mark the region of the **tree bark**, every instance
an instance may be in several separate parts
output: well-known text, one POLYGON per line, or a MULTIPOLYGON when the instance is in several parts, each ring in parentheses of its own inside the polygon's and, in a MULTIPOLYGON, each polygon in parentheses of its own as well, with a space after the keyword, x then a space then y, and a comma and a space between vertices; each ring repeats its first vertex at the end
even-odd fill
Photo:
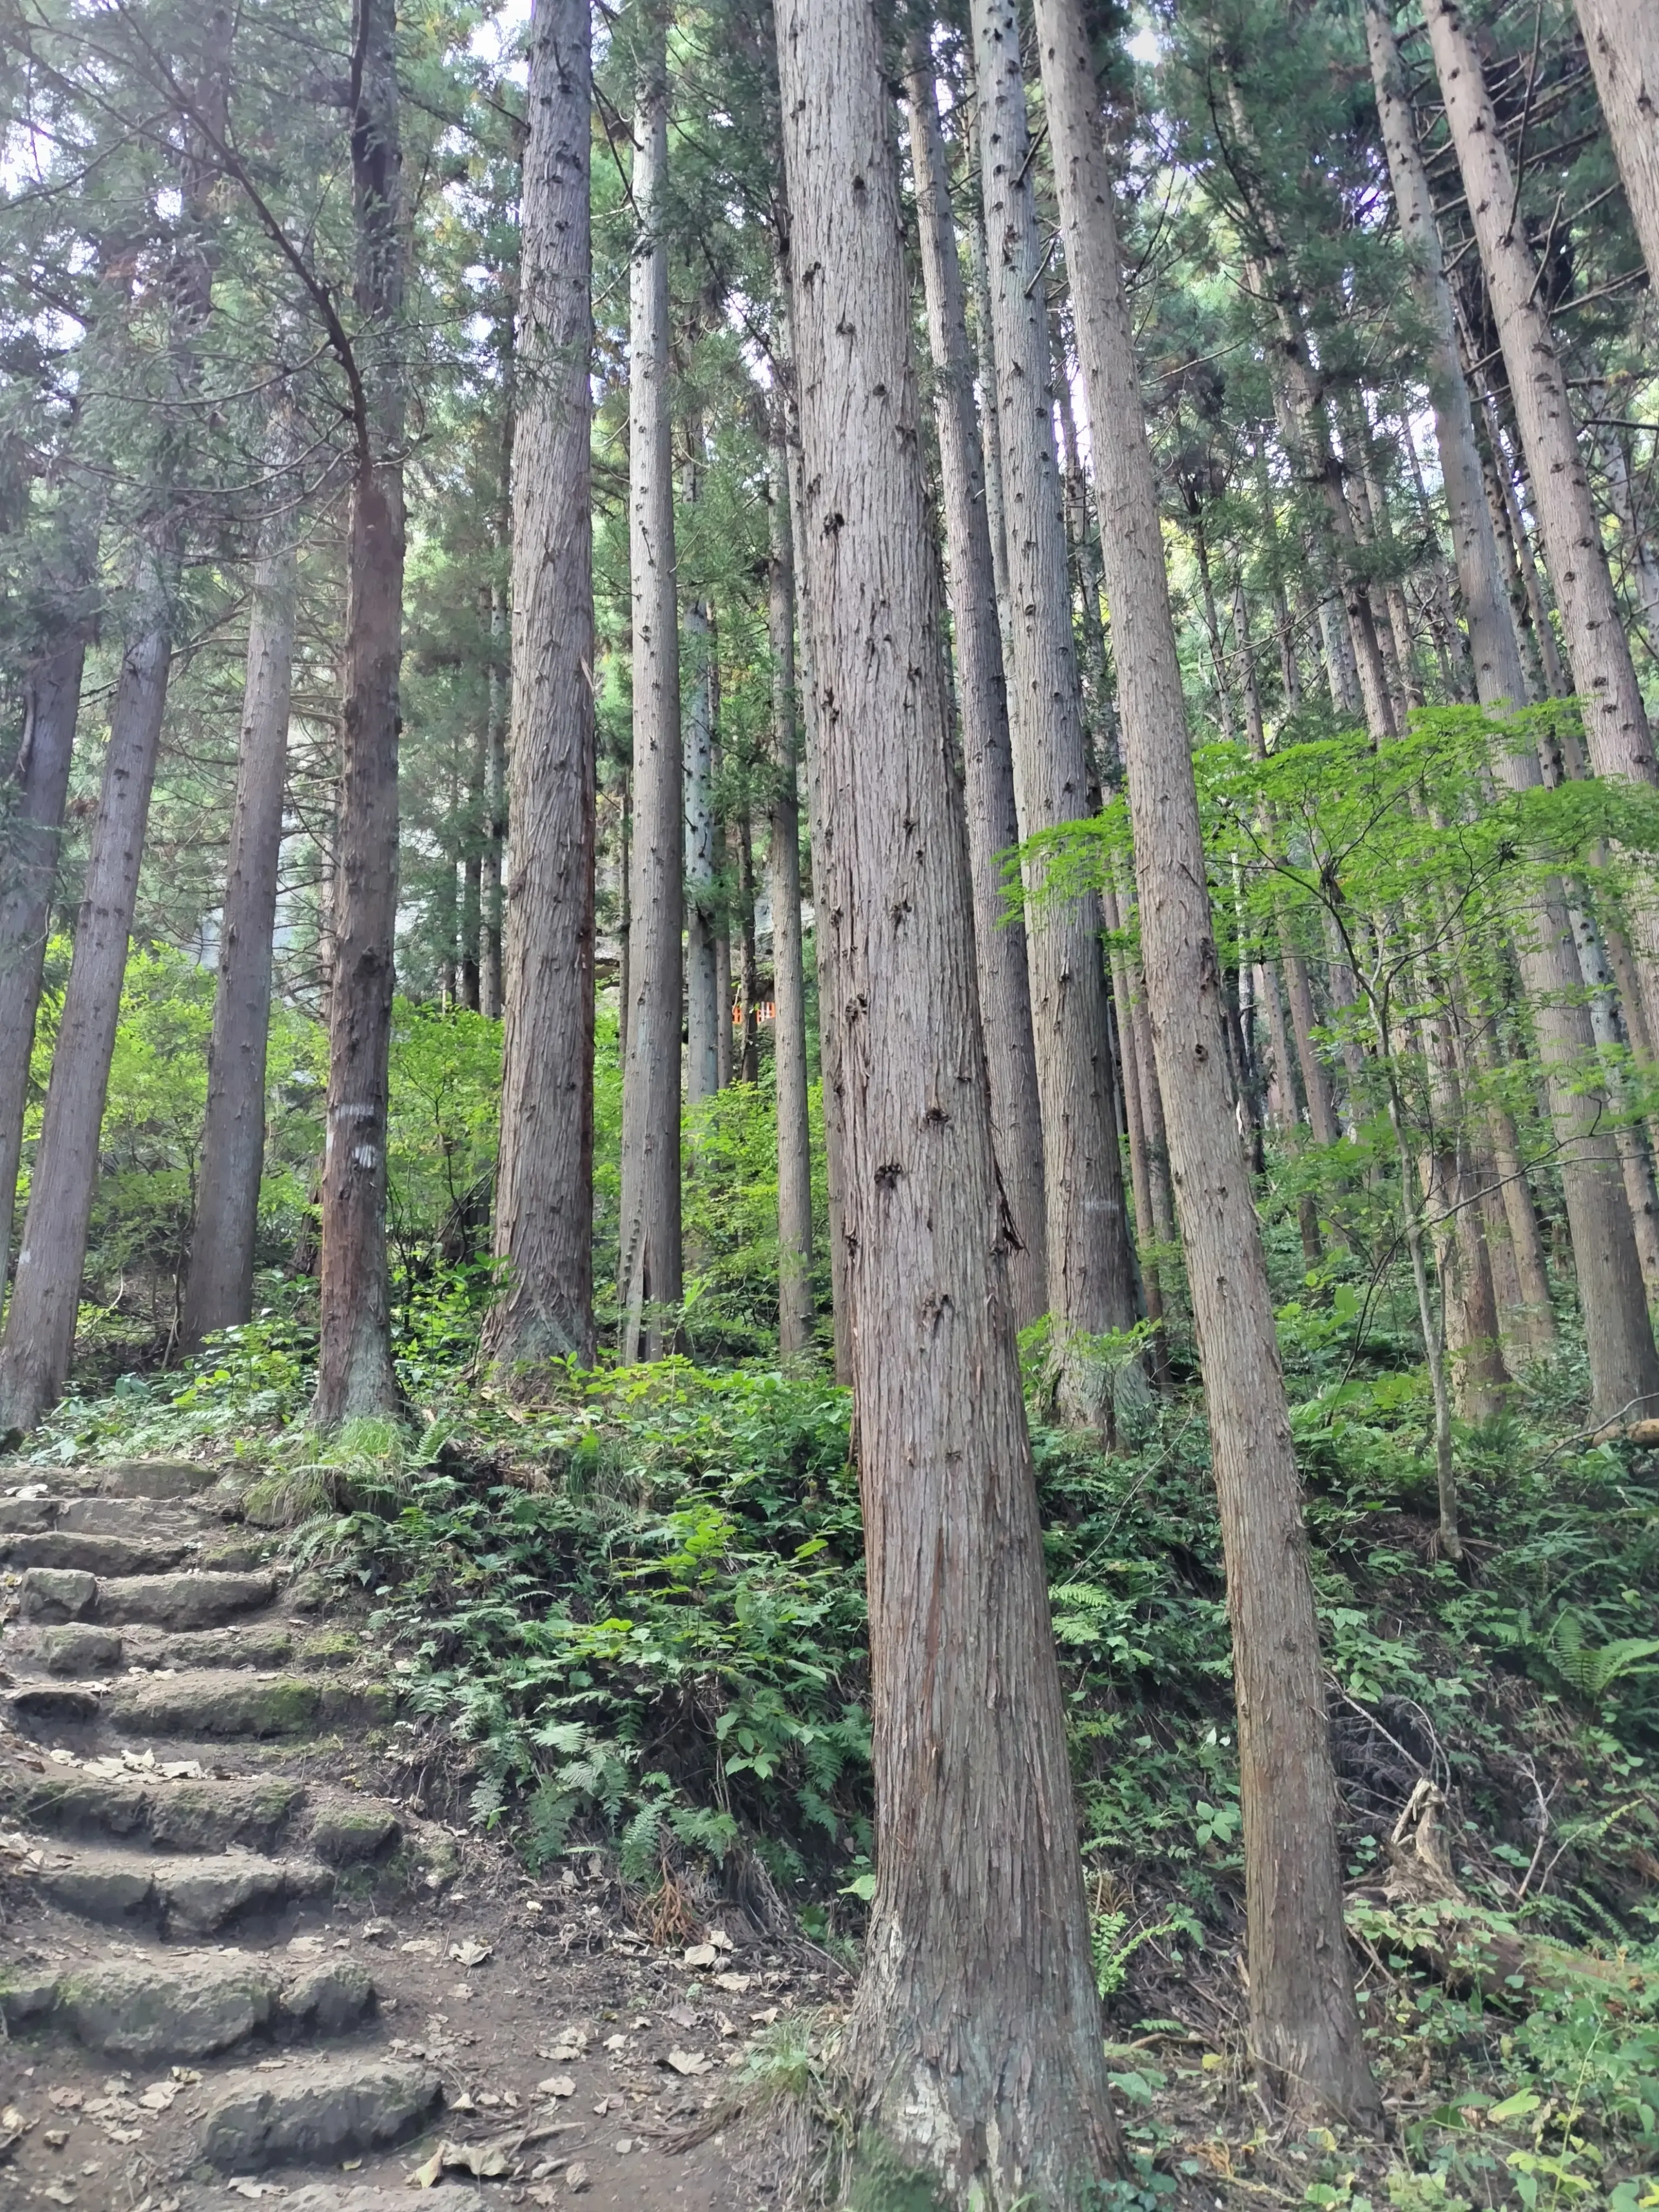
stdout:
POLYGON ((1157 491, 1121 276, 1109 179, 1097 126, 1098 99, 1079 0, 1036 0, 1037 40, 1097 473, 1103 550, 1113 619, 1148 996, 1199 1357, 1204 1376, 1232 1620, 1246 1861, 1250 2040, 1266 2085, 1291 2106, 1371 2122, 1382 2104, 1365 2060, 1348 1965, 1318 1626, 1269 1287, 1243 1147, 1226 1095, 1218 971, 1206 887, 1206 862, 1164 559, 1157 491))
POLYGON ((991 1086, 994 1144, 1014 1231, 1008 1273, 1017 1323, 1023 1328, 1047 1311, 1044 1163, 1024 923, 1002 921, 1001 863, 1018 841, 1013 765, 981 453, 973 402, 973 368, 930 52, 919 31, 907 46, 906 87, 928 322, 945 530, 946 573, 959 702, 977 975, 991 1086))
POLYGON ((768 628, 771 659, 774 757, 769 815, 768 889, 772 916, 775 1076, 777 1127, 780 1356, 785 1363, 803 1358, 811 1350, 815 1318, 811 1284, 813 1233, 799 854, 799 763, 800 749, 796 707, 794 568, 785 435, 781 420, 773 441, 769 477, 769 509, 768 628))
POLYGON ((141 546, 131 635, 123 656, 111 721, 100 800, 76 927, 74 953, 53 1056, 22 1237, 0 1347, 0 1436, 32 1430, 61 1392, 72 1353, 88 1231, 99 1165, 99 1139, 171 663, 174 588, 177 581, 176 519, 163 523, 164 547, 141 546))
MULTIPOLYGON (((1019 825, 1024 839, 1087 817, 1090 782, 1071 611, 1067 551, 1050 402, 1050 353, 1030 158, 1030 138, 1016 0, 975 0, 971 9, 981 100, 981 140, 999 418, 1005 471, 1013 656, 1010 701, 1019 825)), ((1074 1419, 1102 1417, 1106 1384, 1088 1340, 1133 1327, 1137 1307, 1113 1101, 1108 1000, 1096 899, 1043 900, 1041 864, 1028 867, 1028 957, 1045 1159, 1048 1290, 1063 1407, 1074 1419)))
POLYGON ((298 593, 298 528, 285 477, 293 459, 293 428, 285 406, 279 404, 267 439, 267 474, 278 487, 275 508, 263 526, 252 580, 236 789, 221 925, 220 949, 196 1217, 179 1334, 185 1349, 198 1348, 208 1334, 249 1320, 266 1121, 265 1073, 272 982, 272 960, 286 783, 289 714, 298 593))
MULTIPOLYGON (((1580 969, 1558 884, 1528 902, 1516 950, 1534 1022, 1559 1160, 1591 1370, 1595 1419, 1604 1421, 1659 1388, 1659 1372, 1617 1145, 1603 1122, 1601 1102, 1581 1086, 1593 1040, 1580 969)), ((1433 345, 1430 380, 1461 591, 1469 626, 1478 697, 1490 713, 1523 702, 1528 694, 1516 634, 1504 587, 1467 386, 1459 362, 1455 322, 1427 183, 1401 81, 1398 53, 1387 24, 1375 4, 1367 9, 1367 27, 1392 179, 1433 345)), ((1440 58, 1452 34, 1442 20, 1433 33, 1443 85, 1449 71, 1459 97, 1447 94, 1449 116, 1486 101, 1472 48, 1458 61, 1440 58)), ((1543 780, 1534 753, 1499 746, 1494 766, 1512 789, 1529 789, 1543 780)), ((1489 206, 1474 216, 1486 259, 1495 214, 1489 206)), ((1533 1273, 1522 1224, 1515 1249, 1528 1273, 1533 1273)), ((1517 387, 1531 373, 1526 358, 1510 364, 1517 387)), ((1465 170, 1472 209, 1483 187, 1465 170)), ((1431 25, 1445 14, 1440 0, 1430 0, 1431 25)), ((1467 112, 1454 130, 1473 128, 1467 112)), ((1607 577, 1598 538, 1594 551, 1607 577)))
POLYGON ((634 695, 634 836, 631 886, 630 1004, 623 1096, 619 1294, 623 1313, 621 1352, 625 1362, 658 1357, 672 1338, 682 1292, 680 1118, 684 810, 669 380, 668 260, 662 226, 666 168, 668 101, 664 15, 649 3, 639 15, 632 198, 640 228, 632 259, 630 319, 630 549, 634 695))
MULTIPOLYGON (((684 719, 684 981, 686 1017, 685 1097, 690 1106, 712 1096, 721 1085, 721 1025, 730 1026, 729 994, 722 994, 717 957, 715 823, 713 800, 714 736, 714 634, 709 606, 693 597, 682 616, 685 669, 690 689, 684 719)), ((703 434, 701 419, 695 415, 688 427, 690 455, 684 477, 684 497, 688 510, 694 508, 700 495, 703 434)))
POLYGON ((893 2163, 932 2173, 953 2206, 1073 2202, 1116 2164, 1035 1494, 1020 1389, 973 961, 965 844, 949 762, 947 682, 926 494, 895 156, 872 0, 783 0, 777 20, 793 254, 809 586, 829 835, 818 859, 819 911, 834 932, 846 1092, 847 1232, 854 1275, 854 1356, 870 1608, 878 1879, 866 1959, 846 2044, 856 2113, 893 2163))
POLYGON ((9 811, 6 880, 0 887, 0 1298, 6 1285, 35 1024, 43 977, 52 891, 56 875, 87 642, 77 611, 65 641, 31 667, 24 681, 21 735, 9 777, 16 793, 9 811))
POLYGON ((327 1130, 323 1175, 319 1355, 314 1417, 320 1428, 397 1411, 400 1398, 391 1350, 390 1282, 386 1231, 389 1055, 398 873, 398 733, 405 519, 402 453, 406 407, 402 325, 407 238, 399 146, 394 0, 357 0, 360 64, 349 124, 356 235, 355 301, 362 329, 356 344, 362 388, 348 528, 342 756, 331 999, 327 1130))
POLYGON ((507 1280, 485 1328, 484 1353, 503 1375, 531 1373, 556 1359, 593 1360, 592 1212, 596 803, 589 370, 592 350, 590 184, 591 30, 587 0, 537 0, 532 16, 520 243, 518 407, 513 476, 510 798, 516 860, 506 916, 506 1018, 494 1249, 507 1280))
POLYGON ((1574 0, 1592 72, 1651 284, 1659 290, 1659 0, 1574 0))
POLYGON ((504 1010, 504 979, 507 733, 509 708, 508 615, 506 588, 497 580, 490 588, 489 625, 491 661, 489 673, 484 774, 484 822, 480 884, 482 915, 479 1006, 486 1018, 501 1019, 504 1010))

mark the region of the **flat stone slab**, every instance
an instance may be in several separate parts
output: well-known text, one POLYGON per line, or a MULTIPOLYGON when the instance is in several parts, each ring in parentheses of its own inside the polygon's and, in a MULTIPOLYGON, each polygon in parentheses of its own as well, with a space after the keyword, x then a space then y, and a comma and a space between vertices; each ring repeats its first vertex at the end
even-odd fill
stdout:
POLYGON ((0 1546, 7 1563, 18 1569, 43 1568, 85 1571, 102 1579, 131 1576, 160 1575, 178 1565, 191 1548, 188 1541, 178 1538, 139 1540, 115 1535, 54 1528, 48 1531, 11 1537, 0 1546))
POLYGON ((218 1468, 189 1462, 158 1461, 125 1461, 112 1462, 100 1470, 100 1488, 106 1496, 171 1500, 192 1497, 213 1486, 220 1479, 218 1468))
POLYGON ((258 2032, 272 2027, 303 2027, 325 2035, 338 2035, 357 2023, 374 2000, 374 1984, 366 1971, 354 1960, 336 1960, 301 1972, 285 1972, 270 1959, 216 1954, 205 1958, 105 1960, 58 1977, 47 2005, 32 1989, 27 2009, 19 2003, 20 2016, 67 2027, 84 2046, 103 2054, 146 2063, 207 2057, 234 2048, 258 2032))
POLYGON ((23 1573, 19 1596, 20 1616, 24 1620, 55 1623, 80 1619, 91 1612, 99 1595, 96 1576, 86 1571, 33 1566, 23 1573))
POLYGON ((358 1808, 349 1806, 326 1807, 320 1810, 313 1823, 307 1840, 309 1848, 317 1857, 332 1866, 356 1864, 374 1858, 392 1844, 401 1833, 399 1821, 389 1809, 374 1804, 358 1808))
POLYGON ((49 1497, 27 1498, 0 1498, 0 1534, 11 1534, 46 1530, 54 1524, 58 1502, 49 1497))
POLYGON ((48 1627, 41 1632, 40 1650, 48 1673, 56 1676, 110 1674, 118 1669, 122 1662, 123 1644, 120 1634, 102 1627, 77 1624, 48 1627))
POLYGON ((64 1909, 96 1921, 155 1920, 170 1931, 195 1936, 208 1936, 244 1913, 273 1909, 292 1899, 313 1895, 331 1887, 330 1870, 313 1861, 271 1859, 252 1852, 234 1851, 210 1856, 149 1855, 116 1850, 88 1850, 62 1864, 44 1866, 36 1878, 42 1891, 64 1909))
POLYGON ((0 1770, 0 1811, 21 1825, 70 1835, 143 1836, 158 1850, 203 1852, 237 1844, 268 1850, 306 1802, 304 1784, 284 1778, 210 1782, 134 1774, 106 1777, 79 1771, 35 1773, 27 1769, 0 1770))
POLYGON ((167 1636, 152 1652, 146 1648, 142 1656, 145 1664, 165 1664, 182 1668, 253 1667, 276 1670, 286 1667, 294 1654, 294 1638, 287 1628, 275 1625, 253 1624, 167 1636))
POLYGON ((79 1723, 96 1717, 100 1709, 100 1694, 93 1689, 68 1682, 31 1682, 10 1694, 9 1701, 14 1713, 21 1720, 39 1726, 79 1723))
POLYGON ((211 2094, 200 2140, 202 2156, 223 2169, 240 2173, 286 2162, 334 2160, 396 2142, 417 2130, 441 2098, 441 2081, 434 2069, 408 2062, 368 2057, 347 2063, 332 2057, 269 2073, 245 2070, 225 2077, 211 2094))
POLYGON ((125 1683, 112 1694, 106 1707, 115 1728, 126 1733, 191 1738, 266 1738, 303 1734, 315 1728, 323 1717, 323 1692, 319 1681, 289 1675, 268 1680, 218 1670, 200 1670, 125 1683))
POLYGON ((151 1625, 182 1631, 210 1628, 269 1604, 276 1593, 275 1578, 266 1573, 187 1572, 177 1574, 138 1574, 111 1583, 100 1580, 94 1611, 100 1622, 151 1625))

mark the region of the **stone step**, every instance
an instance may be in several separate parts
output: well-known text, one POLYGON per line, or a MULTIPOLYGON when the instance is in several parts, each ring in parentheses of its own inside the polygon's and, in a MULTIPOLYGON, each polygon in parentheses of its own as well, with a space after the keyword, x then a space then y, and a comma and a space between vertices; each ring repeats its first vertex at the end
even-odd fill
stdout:
POLYGON ((15 1570, 44 1569, 83 1572, 101 1578, 165 1575, 189 1555, 194 1540, 180 1536, 135 1538, 92 1532, 54 1528, 11 1536, 0 1542, 0 1559, 15 1570))
POLYGON ((40 1891, 65 1910, 101 1923, 138 1921, 158 1923, 169 1935, 206 1936, 246 1913, 270 1911, 291 1901, 319 1894, 332 1885, 331 1870, 314 1860, 276 1859, 242 1850, 202 1856, 94 1849, 68 1854, 53 1851, 34 1877, 40 1891))
POLYGON ((355 1723, 385 1725, 395 1711, 395 1695, 387 1683, 285 1674, 266 1680, 256 1674, 204 1669, 122 1681, 105 1701, 104 1711, 116 1729, 125 1734, 191 1739, 262 1738, 306 1735, 319 1728, 355 1723))
POLYGON ((35 1565, 24 1573, 20 1591, 19 1611, 23 1620, 53 1625, 94 1619, 101 1625, 147 1625, 182 1630, 212 1627, 271 1603, 277 1589, 275 1577, 260 1573, 193 1571, 179 1573, 135 1571, 107 1580, 94 1569, 35 1565))
POLYGON ((199 2140, 200 2155, 222 2170, 242 2174, 287 2163, 334 2162, 402 2140, 417 2130, 441 2102, 441 2085, 437 2071, 427 2066, 370 2056, 345 2061, 337 2057, 289 2065, 276 2072, 240 2069, 213 2084, 199 2140))
POLYGON ((15 1765, 0 1770, 0 1809, 10 1821, 29 1828, 69 1835, 143 1838, 155 1850, 189 1852, 220 1850, 233 1845, 267 1850, 290 1828, 307 1802, 303 1784, 286 1778, 223 1780, 172 1778, 151 1773, 100 1774, 80 1770, 50 1769, 40 1773, 15 1765))
POLYGON ((0 1975, 0 2011, 9 2029, 64 2028, 91 2051, 147 2064, 205 2058, 229 2051, 258 2033, 338 2035, 357 2024, 372 2005, 375 1991, 368 1972, 353 1960, 336 1959, 299 1968, 281 1966, 270 1959, 217 1951, 209 1954, 96 1960, 69 1969, 0 1975))

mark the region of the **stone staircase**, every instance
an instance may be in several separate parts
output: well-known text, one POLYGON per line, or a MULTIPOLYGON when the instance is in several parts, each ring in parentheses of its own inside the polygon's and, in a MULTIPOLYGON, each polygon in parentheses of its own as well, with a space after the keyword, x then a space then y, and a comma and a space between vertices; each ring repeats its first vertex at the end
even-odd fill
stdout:
MULTIPOLYGON (((623 2208, 724 2206, 719 2149, 668 2157, 666 2139, 714 2100, 680 2094, 719 2057, 650 2056, 647 2018, 605 2038, 623 2007, 680 1993, 654 1961, 585 1980, 507 1853, 471 1847, 380 1789, 403 1786, 393 1753, 396 1691, 360 1623, 329 1612, 317 1577, 289 1577, 271 1543, 239 1524, 240 1489, 194 1465, 134 1462, 88 1469, 0 1468, 0 2203, 195 2212, 270 2197, 286 2212, 372 2212, 410 2202, 409 2180, 490 2182, 488 2201, 623 2208)), ((580 1964, 613 1941, 589 1933, 580 1964)), ((662 2027, 704 2016, 682 2005, 662 2027)))

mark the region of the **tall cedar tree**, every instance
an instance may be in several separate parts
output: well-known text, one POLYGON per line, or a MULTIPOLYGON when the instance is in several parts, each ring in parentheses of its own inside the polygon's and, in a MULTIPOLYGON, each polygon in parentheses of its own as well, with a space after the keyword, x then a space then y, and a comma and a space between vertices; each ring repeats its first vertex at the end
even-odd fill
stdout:
POLYGON ((833 931, 845 1108, 845 1210, 868 1578, 878 1875, 866 1954, 847 2045, 860 2118, 888 2161, 932 2172, 954 2205, 1077 2204, 1115 2161, 1030 1455, 1025 1431, 975 976, 965 842, 950 759, 941 608, 923 471, 896 158, 874 0, 784 0, 777 12, 805 502, 803 516, 825 834, 817 858, 821 925, 833 931))

